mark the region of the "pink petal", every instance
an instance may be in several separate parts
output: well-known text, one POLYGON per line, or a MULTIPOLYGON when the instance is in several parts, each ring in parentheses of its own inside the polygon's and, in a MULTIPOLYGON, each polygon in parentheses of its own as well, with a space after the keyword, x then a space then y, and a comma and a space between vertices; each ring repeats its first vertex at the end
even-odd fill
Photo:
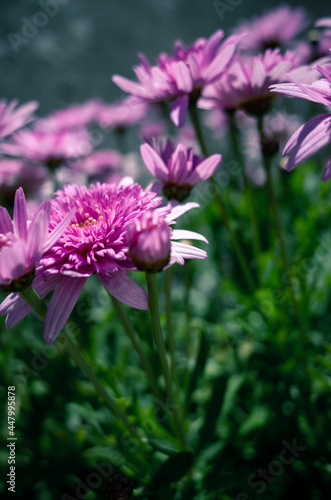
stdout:
POLYGON ((283 154, 287 154, 293 148, 291 155, 286 164, 286 170, 290 171, 297 165, 314 154, 317 151, 327 145, 331 142, 331 114, 320 116, 311 120, 298 129, 290 139, 285 147, 283 154))
POLYGON ((0 206, 0 233, 5 234, 9 232, 12 233, 14 232, 13 224, 8 212, 5 208, 0 206))
POLYGON ((210 83, 221 75, 222 71, 223 73, 231 60, 235 51, 237 44, 237 38, 239 37, 234 37, 235 41, 234 43, 230 43, 223 47, 219 54, 215 57, 213 61, 206 69, 203 73, 203 78, 209 83, 210 83))
POLYGON ((100 274, 99 273, 98 278, 110 294, 123 303, 136 309, 149 309, 148 294, 128 276, 125 272, 118 270, 110 275, 100 274))
POLYGON ((169 220, 177 219, 177 218, 193 208, 198 208, 200 204, 193 202, 187 202, 189 203, 181 204, 177 205, 173 207, 171 212, 168 217, 166 217, 167 222, 169 220))
POLYGON ((171 106, 171 110, 170 115, 173 122, 178 128, 182 127, 185 123, 187 113, 188 109, 189 99, 188 95, 184 95, 174 100, 171 106))
POLYGON ((151 96, 149 92, 141 85, 137 83, 133 82, 128 79, 118 75, 114 75, 111 80, 119 87, 126 92, 135 95, 139 96, 143 98, 151 98, 151 96))
POLYGON ((86 281, 86 278, 78 278, 64 277, 57 287, 51 299, 45 321, 44 335, 44 339, 48 346, 52 344, 66 323, 77 301, 86 281))
POLYGON ((173 230, 172 233, 171 239, 177 240, 180 239, 186 240, 191 239, 199 240, 208 243, 208 240, 202 235, 198 233, 192 231, 186 230, 173 230))
POLYGON ((206 179, 212 176, 215 171, 220 164, 222 160, 222 156, 217 154, 211 156, 207 158, 201 162, 187 179, 187 182, 192 185, 194 185, 201 181, 206 179))
POLYGON ((184 92, 189 93, 191 92, 193 88, 193 84, 191 76, 189 69, 186 64, 182 61, 177 62, 176 71, 176 80, 177 86, 179 90, 184 92))
POLYGON ((161 157, 158 154, 148 143, 146 143, 140 146, 141 155, 146 166, 153 176, 161 180, 166 181, 168 178, 169 173, 167 168, 161 157))
POLYGON ((25 240, 27 233, 27 215, 26 202, 23 189, 19 188, 16 192, 15 196, 14 209, 14 216, 13 220, 14 226, 14 234, 19 238, 25 240))
POLYGON ((315 22, 315 26, 318 27, 326 27, 331 28, 331 18, 329 17, 324 17, 326 18, 322 18, 315 22))
POLYGON ((74 207, 67 215, 53 230, 48 236, 46 245, 44 247, 44 252, 48 251, 58 240, 62 235, 65 231, 70 223, 77 209, 74 207))
POLYGON ((26 261, 26 246, 24 240, 17 240, 15 243, 8 247, 3 248, 0 254, 0 281, 4 284, 9 283, 10 281, 18 279, 32 269, 27 268, 26 261))
POLYGON ((29 261, 35 262, 39 260, 42 254, 43 250, 46 240, 48 232, 49 220, 49 212, 42 210, 37 212, 32 221, 29 227, 27 239, 27 253, 29 261))
POLYGON ((330 156, 327 162, 324 167, 321 178, 322 181, 325 182, 331 179, 331 156, 330 156))

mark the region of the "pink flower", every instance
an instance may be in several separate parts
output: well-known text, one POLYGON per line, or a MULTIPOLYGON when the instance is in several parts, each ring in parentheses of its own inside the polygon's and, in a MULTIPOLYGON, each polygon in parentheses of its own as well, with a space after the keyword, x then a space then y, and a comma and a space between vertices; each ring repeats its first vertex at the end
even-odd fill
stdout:
MULTIPOLYGON (((292 136, 284 148, 283 155, 291 154, 285 166, 286 170, 290 171, 303 161, 310 157, 322 148, 331 144, 331 113, 327 113, 312 119, 300 127, 292 136)), ((271 91, 278 92, 290 96, 297 97, 322 104, 328 108, 331 106, 331 67, 323 67, 317 66, 317 69, 324 78, 315 82, 310 85, 295 81, 292 83, 285 83, 271 86, 271 91)), ((331 156, 329 156, 322 173, 322 180, 327 181, 331 179, 331 156)))
MULTIPOLYGON (((60 239, 50 247, 41 260, 33 286, 42 297, 56 287, 50 302, 45 324, 44 338, 48 345, 52 343, 65 324, 75 304, 88 277, 95 273, 99 280, 112 295, 127 305, 139 309, 145 309, 149 307, 147 293, 128 277, 128 270, 136 270, 134 263, 130 259, 126 236, 128 226, 147 211, 156 209, 165 216, 168 224, 173 224, 175 218, 198 205, 193 203, 178 207, 159 207, 162 200, 153 193, 145 191, 138 185, 95 184, 89 188, 70 185, 56 193, 56 197, 51 203, 51 213, 50 228, 55 228, 75 209, 75 214, 70 224, 60 239)), ((31 309, 23 303, 19 296, 11 295, 0 305, 0 314, 8 314, 5 325, 10 328, 26 315, 31 309)), ((205 259, 206 255, 204 251, 181 243, 173 242, 171 249, 171 264, 176 262, 183 264, 185 258, 205 259)), ((205 240, 202 236, 186 231, 172 231, 173 239, 190 237, 205 240)))
POLYGON ((35 163, 42 164, 46 164, 50 169, 54 169, 63 164, 67 160, 87 155, 92 151, 92 143, 91 138, 86 130, 68 131, 64 130, 60 132, 56 132, 36 130, 26 130, 18 131, 8 142, 3 142, 0 146, 1 152, 8 155, 20 157, 35 163))
POLYGON ((147 114, 149 107, 145 101, 135 97, 130 96, 122 101, 110 104, 100 103, 98 107, 97 120, 100 125, 105 128, 123 129, 136 124, 140 122, 147 114))
POLYGON ((268 49, 265 53, 251 58, 241 56, 237 57, 229 69, 218 82, 205 88, 202 99, 198 103, 199 107, 206 109, 221 109, 229 111, 233 111, 239 109, 243 110, 252 115, 264 114, 269 108, 274 97, 269 90, 269 86, 274 83, 284 80, 285 74, 296 66, 295 54, 289 51, 282 55, 278 49, 272 50, 268 49))
POLYGON ((21 160, 11 159, 0 159, 0 188, 1 196, 9 205, 14 200, 14 196, 16 191, 19 187, 23 187, 26 194, 28 195, 32 195, 38 192, 38 191, 47 179, 47 170, 40 166, 35 166, 32 168, 28 163, 21 160))
POLYGON ((151 66, 144 55, 140 55, 141 65, 134 68, 138 83, 117 75, 113 76, 113 81, 123 90, 148 102, 162 102, 172 101, 171 114, 171 119, 177 127, 181 127, 185 122, 188 106, 190 101, 195 103, 202 90, 206 85, 216 81, 226 69, 232 58, 241 36, 230 37, 220 44, 224 35, 222 31, 217 31, 208 39, 200 38, 192 45, 186 48, 181 41, 176 41, 173 55, 161 54, 158 59, 156 66, 151 66))
POLYGON ((53 113, 45 118, 37 120, 34 125, 34 128, 44 131, 53 132, 60 132, 64 130, 81 129, 87 127, 93 122, 97 120, 97 118, 100 102, 97 100, 90 100, 81 104, 77 104, 60 110, 53 113))
POLYGON ((34 119, 33 112, 38 108, 38 103, 34 101, 29 102, 17 108, 18 100, 14 100, 7 104, 6 100, 0 100, 0 138, 4 138, 34 119))
POLYGON ((47 200, 42 204, 33 217, 31 223, 28 223, 26 202, 23 189, 19 188, 16 193, 15 200, 13 222, 5 208, 0 207, 0 287, 6 291, 20 290, 25 286, 32 283, 35 272, 35 268, 43 253, 48 251, 59 238, 67 227, 73 214, 72 212, 66 215, 57 227, 56 226, 50 234, 48 230, 50 218, 50 202, 47 200))
POLYGON ((239 45, 243 48, 251 50, 256 53, 265 51, 267 49, 272 49, 286 45, 289 42, 307 26, 308 22, 307 16, 305 10, 301 8, 292 8, 285 4, 267 12, 260 16, 256 17, 251 21, 243 21, 238 28, 233 31, 236 35, 246 34, 239 45))
POLYGON ((72 166, 73 172, 82 172, 86 177, 89 183, 98 181, 101 182, 108 182, 109 177, 119 172, 120 169, 123 162, 123 156, 117 150, 97 150, 87 156, 76 161, 72 166))
POLYGON ((159 272, 169 263, 171 252, 170 228, 164 217, 154 211, 150 211, 144 213, 141 217, 128 226, 127 233, 127 239, 130 257, 136 266, 138 270, 149 272, 159 272))
POLYGON ((189 196, 192 187, 211 176, 219 165, 222 159, 221 155, 216 154, 204 159, 194 154, 193 150, 180 144, 175 148, 172 141, 168 140, 164 143, 157 146, 155 140, 152 148, 147 142, 140 147, 142 157, 146 166, 153 176, 161 180, 163 191, 167 198, 182 201, 189 196))

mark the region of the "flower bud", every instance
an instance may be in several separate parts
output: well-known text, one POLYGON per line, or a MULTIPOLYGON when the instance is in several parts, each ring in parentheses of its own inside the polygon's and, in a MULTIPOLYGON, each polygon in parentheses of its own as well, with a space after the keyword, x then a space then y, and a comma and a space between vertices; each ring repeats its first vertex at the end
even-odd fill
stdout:
POLYGON ((160 216, 155 212, 150 212, 143 213, 142 217, 129 226, 127 232, 127 239, 129 250, 129 256, 139 270, 153 273, 161 271, 170 261, 171 242, 170 239, 170 229, 164 218, 160 216))

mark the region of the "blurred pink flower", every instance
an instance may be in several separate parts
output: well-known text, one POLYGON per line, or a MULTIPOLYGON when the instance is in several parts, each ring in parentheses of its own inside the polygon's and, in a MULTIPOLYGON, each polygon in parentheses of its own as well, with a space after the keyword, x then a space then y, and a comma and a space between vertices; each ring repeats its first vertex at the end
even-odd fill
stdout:
POLYGON ((269 86, 274 83, 284 80, 286 74, 296 66, 295 54, 289 51, 282 55, 278 49, 273 50, 269 49, 264 53, 252 58, 240 56, 238 56, 228 70, 218 82, 205 88, 203 95, 198 104, 202 109, 218 109, 232 111, 236 109, 240 109, 252 115, 257 115, 265 113, 269 108, 274 97, 269 90, 269 86))
POLYGON ((88 183, 95 182, 106 182, 113 174, 118 174, 123 162, 123 155, 115 150, 97 150, 84 158, 78 159, 72 166, 73 173, 78 172, 82 172, 86 177, 88 183))
POLYGON ((39 104, 35 101, 31 101, 17 108, 18 100, 14 100, 7 104, 6 100, 0 100, 0 139, 4 138, 34 119, 33 112, 38 108, 39 104))
POLYGON ((250 21, 243 21, 234 31, 235 35, 246 34, 243 38, 240 44, 241 48, 250 50, 256 53, 262 52, 266 50, 284 46, 293 40, 308 24, 308 18, 305 10, 301 7, 293 8, 287 5, 283 5, 254 18, 250 21))
POLYGON ((11 156, 16 156, 34 163, 45 164, 51 169, 57 168, 68 160, 87 155, 92 151, 92 140, 87 130, 77 130, 69 131, 65 130, 57 132, 37 130, 25 130, 18 131, 9 141, 1 143, 0 148, 1 152, 11 156))
POLYGON ((179 201, 185 200, 189 195, 192 187, 211 176, 219 165, 222 159, 221 155, 216 154, 204 159, 194 154, 193 150, 180 144, 175 148, 174 144, 169 140, 162 143, 156 144, 156 141, 153 142, 153 147, 147 143, 143 144, 140 148, 143 160, 146 166, 153 176, 162 181, 153 185, 152 189, 163 189, 163 192, 168 199, 175 199, 179 201))
POLYGON ((113 81, 123 90, 148 102, 163 102, 172 101, 171 112, 171 119, 178 128, 184 125, 190 100, 195 103, 201 92, 206 85, 216 81, 226 69, 230 63, 241 36, 233 36, 228 38, 221 44, 224 35, 223 31, 216 31, 209 39, 199 38, 190 47, 185 47, 181 41, 176 41, 173 56, 164 53, 159 56, 156 66, 151 66, 144 55, 139 55, 141 64, 133 69, 139 82, 134 82, 118 75, 113 76, 113 81))
POLYGON ((48 173, 46 169, 40 166, 35 166, 31 167, 31 165, 21 160, 11 159, 0 159, 0 190, 1 196, 7 204, 11 204, 16 191, 19 187, 23 187, 26 195, 30 196, 38 192, 44 182, 46 182, 48 178, 48 173))
MULTIPOLYGON (((314 118, 300 127, 292 136, 284 148, 283 155, 291 154, 285 166, 286 170, 290 171, 303 161, 310 157, 322 148, 331 144, 331 112, 314 118)), ((322 104, 328 108, 331 106, 331 66, 321 67, 317 65, 317 69, 323 78, 310 85, 301 83, 297 81, 275 85, 271 86, 271 91, 281 93, 289 96, 301 98, 322 104)), ((331 179, 331 156, 329 156, 322 173, 321 177, 323 181, 327 181, 331 179)))
POLYGON ((99 103, 97 114, 97 123, 104 128, 124 129, 137 124, 147 115, 149 108, 148 104, 141 99, 131 96, 121 101, 109 104, 99 103))
POLYGON ((56 242, 65 230, 68 225, 73 214, 73 212, 66 214, 57 226, 49 233, 50 212, 51 212, 50 202, 47 200, 41 205, 35 214, 30 223, 28 223, 26 202, 23 189, 19 188, 16 193, 14 207, 13 222, 4 206, 0 208, 0 288, 6 291, 17 291, 21 289, 32 282, 37 264, 44 252, 47 252, 56 242))
MULTIPOLYGON (((75 304, 88 277, 96 272, 99 280, 112 295, 127 305, 139 309, 149 308, 147 293, 128 277, 127 270, 137 270, 129 255, 126 234, 128 226, 147 211, 157 209, 159 214, 163 214, 169 224, 173 224, 176 217, 199 205, 192 203, 177 207, 159 207, 162 199, 154 193, 145 191, 138 185, 95 184, 89 188, 70 185, 56 193, 56 198, 51 201, 51 213, 50 228, 56 228, 74 210, 75 214, 70 224, 60 239, 54 245, 48 247, 48 251, 41 260, 33 286, 40 295, 44 296, 56 287, 50 302, 45 324, 44 338, 47 343, 51 344, 65 324, 75 304)), ((21 300, 19 296, 14 294, 8 297, 0 307, 0 314, 8 314, 5 325, 10 328, 30 312, 31 308, 21 300)), ((205 259, 205 252, 192 246, 174 242, 171 251, 171 263, 177 262, 183 264, 186 258, 205 259)), ((173 231, 172 237, 185 238, 195 234, 184 231, 173 231)), ((204 239, 199 235, 196 239, 204 239)))
POLYGON ((64 130, 81 129, 88 126, 97 120, 97 118, 100 102, 97 100, 90 100, 84 103, 73 105, 69 107, 56 111, 45 118, 39 119, 34 123, 34 128, 40 130, 50 132, 60 132, 64 130))

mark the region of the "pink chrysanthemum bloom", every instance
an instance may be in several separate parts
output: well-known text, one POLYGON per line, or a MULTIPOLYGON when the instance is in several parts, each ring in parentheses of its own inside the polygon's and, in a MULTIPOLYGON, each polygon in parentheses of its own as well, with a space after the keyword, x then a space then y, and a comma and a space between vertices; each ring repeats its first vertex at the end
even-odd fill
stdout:
POLYGON ((156 66, 151 66, 144 55, 139 55, 142 64, 133 68, 139 82, 133 82, 123 77, 117 75, 113 76, 113 81, 123 90, 148 102, 155 103, 172 102, 171 111, 171 119, 178 128, 184 125, 188 108, 189 102, 195 102, 200 95, 202 89, 207 85, 216 81, 226 69, 231 61, 237 45, 242 36, 233 36, 228 38, 221 44, 224 35, 223 31, 217 31, 208 39, 200 38, 192 45, 186 48, 181 41, 176 41, 173 55, 161 54, 158 59, 156 66))
POLYGON ((97 120, 97 118, 100 102, 97 100, 90 100, 84 103, 75 105, 59 110, 44 118, 37 120, 34 124, 34 128, 40 130, 52 132, 60 132, 64 130, 81 129, 86 127, 97 120))
POLYGON ((203 95, 198 104, 200 108, 209 109, 222 109, 230 112, 239 109, 256 116, 263 114, 269 109, 274 97, 269 90, 269 86, 273 83, 279 82, 284 80, 285 74, 296 66, 295 54, 289 51, 282 55, 278 49, 273 50, 269 49, 265 53, 251 58, 238 56, 229 69, 218 82, 205 88, 203 95))
POLYGON ((0 139, 4 138, 34 119, 33 112, 38 108, 39 104, 34 101, 29 102, 17 108, 18 100, 14 100, 7 104, 6 100, 0 100, 0 139))
POLYGON ((37 193, 43 184, 48 178, 48 174, 47 170, 40 166, 34 166, 32 169, 30 164, 21 160, 11 159, 0 159, 0 190, 1 196, 6 203, 10 205, 14 199, 15 193, 19 187, 23 187, 24 190, 27 196, 37 193))
POLYGON ((308 24, 306 12, 303 8, 292 8, 286 5, 282 5, 265 13, 261 16, 256 17, 251 21, 243 21, 238 28, 233 31, 236 35, 247 34, 240 43, 240 47, 258 53, 266 50, 284 46, 294 39, 308 24))
MULTIPOLYGON (((300 163, 310 157, 322 148, 331 144, 331 112, 314 118, 300 127, 292 136, 284 148, 283 155, 291 154, 285 166, 286 170, 290 171, 300 163)), ((331 67, 323 67, 317 66, 317 69, 323 77, 322 79, 317 81, 310 85, 301 83, 297 81, 293 83, 285 83, 272 86, 270 90, 290 96, 297 97, 322 104, 328 108, 331 106, 331 67)), ((323 170, 321 178, 324 182, 331 179, 331 154, 323 170)))
POLYGON ((221 155, 216 154, 204 159, 194 154, 193 149, 187 148, 180 143, 175 149, 174 144, 169 140, 161 142, 157 145, 155 139, 152 146, 147 143, 143 144, 140 148, 142 157, 146 166, 153 176, 161 180, 161 183, 154 183, 152 189, 159 191, 162 189, 165 196, 169 199, 174 199, 180 201, 185 200, 189 195, 191 190, 195 185, 211 176, 219 165, 222 159, 221 155))
POLYGON ((159 272, 169 264, 171 253, 171 230, 165 218, 154 211, 150 211, 144 213, 141 217, 128 226, 127 233, 127 239, 130 257, 136 266, 138 270, 149 272, 159 272))
MULTIPOLYGON (((157 209, 158 213, 163 214, 168 224, 172 224, 177 217, 198 205, 191 203, 178 207, 159 207, 162 200, 154 193, 145 191, 137 184, 123 186, 114 184, 95 184, 88 188, 69 185, 56 193, 56 198, 51 201, 51 215, 50 228, 54 228, 75 208, 75 214, 70 224, 62 236, 42 258, 33 286, 42 297, 56 287, 50 302, 46 318, 44 336, 46 343, 51 344, 65 324, 75 304, 88 277, 95 273, 108 292, 127 305, 139 309, 147 309, 149 305, 146 292, 135 283, 128 275, 128 270, 136 270, 128 252, 126 233, 128 226, 147 211, 157 209)), ((0 307, 0 314, 8 314, 6 324, 9 328, 15 324, 30 311, 29 306, 25 306, 18 295, 8 297, 0 307)), ((206 259, 206 252, 192 246, 173 242, 171 248, 171 263, 177 262, 183 264, 185 258, 206 259)), ((172 233, 172 239, 187 238, 204 239, 201 235, 179 230, 172 233)))
POLYGON ((16 193, 14 207, 14 216, 12 221, 7 211, 4 207, 0 207, 0 286, 3 290, 12 292, 21 290, 26 286, 32 283, 34 277, 37 264, 44 252, 47 252, 56 242, 62 234, 68 225, 73 214, 72 212, 67 214, 53 230, 49 234, 50 208, 50 202, 47 200, 42 204, 35 214, 30 223, 28 223, 26 202, 23 189, 19 188, 16 193))
POLYGON ((25 129, 20 131, 13 135, 10 141, 4 142, 0 145, 1 152, 12 156, 20 157, 34 163, 47 165, 51 169, 55 169, 60 166, 68 160, 84 156, 90 153, 92 149, 92 140, 87 130, 69 131, 65 130, 57 132, 25 129))
POLYGON ((138 124, 147 114, 149 109, 149 105, 141 99, 131 96, 121 101, 110 104, 100 103, 98 107, 97 118, 97 123, 104 128, 123 129, 138 124))

